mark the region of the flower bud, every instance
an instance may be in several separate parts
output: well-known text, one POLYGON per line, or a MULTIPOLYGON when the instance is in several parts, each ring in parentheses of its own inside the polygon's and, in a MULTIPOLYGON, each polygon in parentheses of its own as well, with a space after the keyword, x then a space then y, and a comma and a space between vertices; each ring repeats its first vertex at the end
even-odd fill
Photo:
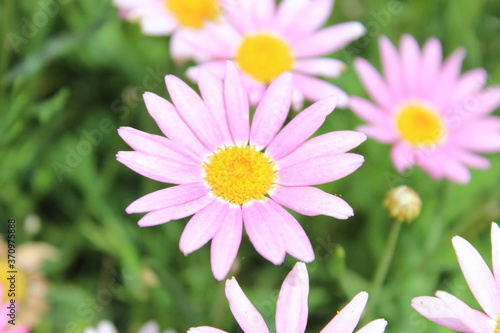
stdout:
POLYGON ((403 185, 392 189, 389 191, 384 202, 384 206, 386 207, 388 211, 390 216, 399 222, 404 222, 409 223, 419 215, 420 213, 422 203, 420 198, 418 194, 412 189, 407 186, 403 185))

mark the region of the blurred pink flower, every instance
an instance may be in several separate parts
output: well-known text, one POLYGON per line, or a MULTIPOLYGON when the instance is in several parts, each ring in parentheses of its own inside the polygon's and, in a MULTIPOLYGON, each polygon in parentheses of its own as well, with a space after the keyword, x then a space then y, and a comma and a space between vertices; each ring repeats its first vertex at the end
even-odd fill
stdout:
MULTIPOLYGON (((24 327, 19 327, 17 319, 18 311, 18 307, 17 303, 11 303, 9 299, 1 304, 0 305, 0 333, 28 333, 30 328, 24 327), (11 317, 10 314, 12 313, 10 307, 15 307, 15 317, 11 317), (8 322, 12 319, 14 324, 8 322)), ((0 296, 1 294, 3 299, 5 291, 5 286, 0 282, 0 296)))
POLYGON ((334 0, 284 0, 277 7, 274 0, 239 0, 233 10, 227 10, 227 23, 218 25, 208 23, 206 29, 198 34, 186 32, 184 35, 186 42, 191 43, 193 48, 210 56, 212 60, 190 69, 187 74, 192 80, 196 80, 200 66, 212 71, 220 78, 224 77, 226 60, 234 60, 239 68, 244 74, 244 81, 251 105, 256 105, 261 99, 268 84, 285 71, 292 71, 294 89, 293 96, 293 107, 299 109, 304 98, 315 101, 335 94, 339 99, 339 106, 343 107, 347 106, 347 95, 335 85, 312 76, 323 76, 329 78, 337 78, 346 67, 340 60, 323 57, 342 48, 365 33, 365 27, 360 22, 347 22, 320 29, 329 19, 334 0))
POLYGON ((441 43, 435 38, 429 39, 421 51, 414 37, 405 34, 401 40, 399 53, 386 37, 380 38, 380 46, 384 79, 379 75, 372 65, 363 59, 356 59, 355 67, 368 93, 376 104, 371 103, 362 98, 352 97, 349 105, 357 115, 370 124, 358 129, 381 142, 393 145, 391 156, 395 168, 400 172, 416 164, 435 179, 447 178, 458 183, 467 183, 470 179, 470 173, 467 166, 486 170, 490 165, 489 160, 475 153, 490 153, 500 151, 500 118, 490 115, 500 104, 500 86, 483 89, 488 76, 484 69, 473 69, 460 76, 462 62, 466 51, 460 47, 443 63, 441 43))
MULTIPOLYGON (((298 262, 286 277, 282 285, 277 302, 276 313, 276 333, 305 332, 308 316, 308 304, 309 280, 305 263, 298 262)), ((226 296, 229 302, 230 309, 243 332, 248 333, 265 333, 270 331, 261 315, 244 294, 235 278, 226 281, 226 296)), ((368 296, 367 292, 361 292, 334 317, 326 327, 322 329, 320 333, 352 333, 357 325, 367 302, 368 296)), ((357 332, 362 333, 379 333, 384 332, 387 322, 381 318, 371 322, 357 332)), ((189 329, 188 333, 224 333, 224 331, 215 328, 204 326, 189 329)))
MULTIPOLYGON (((115 327, 112 322, 105 320, 101 320, 98 324, 96 328, 86 328, 83 333, 119 333, 115 327)), ((154 321, 149 321, 142 326, 137 333, 160 333, 160 328, 158 324, 154 321)), ((170 330, 166 330, 161 333, 175 333, 175 331, 170 330)))
POLYGON ((422 315, 442 326, 459 332, 470 333, 495 333, 500 331, 500 229, 496 223, 492 223, 491 232, 493 274, 477 250, 469 242, 456 235, 452 240, 460 266, 469 287, 477 301, 485 313, 476 310, 471 308, 458 298, 444 291, 436 291, 436 297, 417 297, 412 300, 412 306, 422 315))
POLYGON ((298 115, 278 133, 286 118, 290 107, 292 91, 291 74, 284 73, 270 85, 256 110, 251 127, 247 96, 238 71, 232 63, 228 61, 224 83, 205 69, 200 72, 199 85, 203 100, 186 84, 173 75, 166 76, 166 83, 174 105, 153 93, 144 93, 144 99, 149 112, 168 139, 126 127, 119 128, 119 135, 135 150, 117 153, 118 161, 144 176, 158 181, 180 185, 153 192, 135 201, 125 210, 129 213, 148 213, 137 223, 143 227, 157 225, 195 214, 185 228, 180 240, 180 249, 186 255, 198 249, 211 240, 211 264, 214 275, 219 281, 225 277, 236 257, 241 241, 243 224, 254 247, 263 257, 277 265, 282 263, 287 253, 307 263, 315 259, 309 239, 298 222, 282 205, 305 215, 325 215, 344 220, 353 215, 352 208, 342 199, 311 186, 326 183, 345 177, 360 167, 364 160, 362 156, 345 152, 357 146, 367 138, 364 134, 352 131, 340 131, 329 133, 307 140, 322 124, 335 107, 336 97, 328 97, 314 104, 298 115))
POLYGON ((186 43, 178 32, 185 30, 196 33, 205 26, 207 21, 219 21, 224 1, 216 0, 113 0, 115 6, 119 8, 120 17, 126 20, 140 23, 143 33, 147 35, 154 35, 159 36, 172 35, 170 46, 172 57, 177 60, 188 58, 196 57, 197 53, 186 43))

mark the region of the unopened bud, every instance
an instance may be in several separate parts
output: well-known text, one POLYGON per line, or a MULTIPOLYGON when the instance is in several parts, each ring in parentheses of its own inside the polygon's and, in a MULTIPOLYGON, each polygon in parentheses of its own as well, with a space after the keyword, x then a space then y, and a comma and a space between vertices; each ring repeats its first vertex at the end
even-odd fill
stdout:
POLYGON ((399 222, 404 222, 409 223, 419 215, 421 209, 422 203, 420 198, 418 194, 412 189, 407 186, 404 185, 391 189, 388 193, 384 202, 384 206, 386 207, 388 211, 390 216, 399 222))

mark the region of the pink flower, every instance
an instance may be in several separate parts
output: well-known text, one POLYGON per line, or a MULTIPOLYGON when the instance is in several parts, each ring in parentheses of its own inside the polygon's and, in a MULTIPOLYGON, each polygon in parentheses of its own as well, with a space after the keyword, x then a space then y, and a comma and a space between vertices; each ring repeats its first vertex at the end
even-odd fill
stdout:
MULTIPOLYGON (((308 302, 309 282, 307 270, 304 263, 298 262, 286 277, 281 288, 277 302, 276 315, 276 333, 288 333, 293 332, 298 333, 305 332, 308 316, 308 302)), ((265 333, 270 331, 261 315, 244 294, 235 278, 226 281, 226 286, 225 290, 231 311, 244 333, 265 333)), ((361 292, 332 319, 320 333, 352 333, 357 325, 369 297, 366 292, 361 292)), ((379 333, 384 332, 387 322, 381 318, 368 324, 357 332, 362 333, 379 333)), ((224 331, 215 328, 204 326, 189 329, 188 333, 224 333, 224 331)))
POLYGON ((436 297, 418 297, 413 299, 412 304, 416 311, 430 320, 440 325, 453 330, 466 333, 495 333, 500 331, 500 229, 496 223, 492 223, 491 232, 493 274, 476 249, 463 238, 456 236, 452 239, 453 244, 462 271, 471 291, 485 313, 472 309, 462 301, 454 296, 444 291, 436 291, 436 297))
MULTIPOLYGON (((100 321, 95 329, 90 327, 86 328, 83 333, 118 333, 117 329, 111 322, 106 320, 100 321)), ((160 327, 155 321, 150 321, 146 323, 139 329, 138 333, 160 333, 160 327)), ((167 330, 162 333, 171 333, 174 331, 167 330)))
POLYGON ((351 97, 350 106, 357 115, 370 124, 358 129, 381 142, 393 145, 391 156, 395 168, 400 172, 416 164, 435 179, 447 178, 458 183, 467 183, 470 179, 470 173, 467 167, 485 169, 490 166, 489 160, 476 154, 496 152, 500 150, 500 118, 490 115, 500 104, 500 86, 484 89, 487 77, 486 71, 482 69, 473 69, 460 76, 462 61, 465 55, 465 49, 457 49, 446 61, 442 62, 442 51, 440 42, 434 38, 429 39, 421 51, 413 36, 403 35, 399 53, 386 37, 380 38, 380 46, 384 79, 365 59, 356 59, 355 67, 368 93, 376 104, 357 97, 351 97))
POLYGON ((300 108, 304 98, 314 101, 333 95, 339 96, 339 106, 347 106, 347 96, 341 89, 326 81, 312 77, 319 76, 336 79, 346 67, 341 61, 323 57, 342 48, 365 33, 365 29, 360 22, 347 22, 321 29, 330 16, 334 0, 284 0, 277 7, 274 0, 239 0, 237 7, 227 11, 228 23, 219 25, 207 24, 207 28, 199 34, 185 33, 185 41, 192 44, 193 48, 210 56, 213 60, 188 70, 188 76, 196 81, 199 68, 208 68, 221 78, 224 77, 225 60, 234 60, 239 68, 244 74, 244 82, 247 89, 251 105, 256 105, 261 99, 268 84, 285 71, 292 71, 294 85, 293 104, 296 109, 300 108))
POLYGON ((199 85, 203 100, 186 84, 173 75, 166 76, 166 84, 174 105, 152 93, 144 94, 145 103, 150 113, 168 139, 125 127, 119 129, 119 134, 135 151, 118 152, 117 160, 142 175, 161 182, 179 184, 147 195, 135 201, 125 210, 129 213, 149 212, 137 223, 143 227, 157 225, 195 214, 185 228, 180 240, 180 249, 186 255, 198 249, 211 240, 211 263, 214 276, 221 281, 226 276, 236 256, 241 241, 243 224, 257 252, 276 265, 282 264, 287 252, 300 260, 308 262, 314 260, 314 254, 309 240, 298 222, 282 205, 305 215, 325 215, 344 220, 353 215, 352 208, 342 199, 309 185, 323 184, 342 178, 356 170, 363 162, 362 156, 345 152, 357 146, 366 139, 365 135, 351 131, 332 132, 307 140, 322 124, 335 107, 336 97, 328 97, 312 105, 297 116, 278 133, 287 116, 291 101, 292 90, 291 75, 286 72, 270 85, 256 111, 250 127, 248 100, 240 76, 234 64, 228 62, 225 80, 221 81, 208 71, 200 71, 199 85))
POLYGON ((140 22, 142 30, 146 35, 154 35, 159 36, 172 35, 171 43, 170 47, 173 58, 180 59, 196 57, 198 59, 196 52, 183 40, 182 35, 178 33, 187 30, 196 33, 205 26, 207 21, 219 21, 221 14, 222 4, 220 0, 113 0, 114 4, 119 8, 120 16, 124 19, 130 21, 136 21, 140 22))
MULTIPOLYGON (((0 304, 0 333, 28 333, 29 329, 26 327, 20 327, 17 324, 17 318, 19 313, 19 309, 16 303, 12 303, 9 301, 0 304), (14 317, 11 317, 12 312, 11 306, 15 307, 14 317)), ((0 294, 3 298, 7 295, 4 289, 4 285, 0 282, 0 294)))

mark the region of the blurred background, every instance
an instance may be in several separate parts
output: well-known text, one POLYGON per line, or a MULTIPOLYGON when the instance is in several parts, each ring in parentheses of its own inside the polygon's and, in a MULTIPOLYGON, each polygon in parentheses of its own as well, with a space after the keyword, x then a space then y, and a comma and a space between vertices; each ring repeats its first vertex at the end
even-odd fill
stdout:
MULTIPOLYGON (((161 134, 145 108, 141 95, 147 90, 168 98, 162 77, 172 73, 185 80, 184 71, 191 63, 178 64, 169 58, 169 37, 143 36, 138 25, 121 21, 110 0, 2 0, 0 5, 0 216, 5 226, 0 231, 5 236, 9 217, 16 219, 17 239, 18 267, 23 272, 18 279, 21 307, 20 317, 29 317, 32 332, 79 332, 103 319, 114 321, 120 332, 136 332, 145 321, 156 320, 163 329, 171 328, 183 333, 191 326, 208 325, 236 333, 239 329, 229 309, 224 293, 224 282, 215 281, 210 270, 208 245, 186 257, 178 250, 178 241, 187 219, 149 228, 139 228, 136 223, 141 215, 127 215, 124 208, 138 197, 161 188, 163 184, 138 175, 115 160, 116 151, 129 149, 115 131, 121 126, 130 126, 146 132, 161 134)), ((389 156, 389 147, 369 139, 354 151, 365 156, 365 164, 351 176, 320 187, 341 196, 354 208, 355 216, 344 222, 323 216, 306 217, 295 214, 311 239, 317 260, 308 265, 310 284, 308 332, 317 332, 359 291, 370 290, 374 272, 382 256, 392 222, 382 204, 389 188, 404 184, 415 188, 423 202, 422 213, 412 224, 403 226, 395 255, 382 291, 370 301, 362 322, 384 317, 389 321, 388 333, 449 332, 417 314, 409 304, 413 297, 432 294, 438 289, 449 291, 479 310, 461 274, 451 243, 451 237, 458 234, 470 241, 490 264, 489 226, 500 214, 500 154, 486 156, 493 162, 489 170, 472 172, 472 181, 466 185, 434 180, 417 168, 399 175, 393 168, 389 156)), ((386 35, 397 44, 402 33, 413 34, 421 44, 432 35, 441 39, 446 57, 459 45, 467 48, 463 71, 481 66, 489 72, 489 85, 500 85, 500 2, 492 0, 386 1, 337 0, 330 20, 331 24, 354 20, 361 21, 367 28, 367 35, 333 55, 350 66, 341 77, 332 81, 351 95, 366 96, 351 64, 356 57, 364 57, 380 69, 377 40, 380 35, 386 35)), ((258 255, 245 235, 233 274, 270 326, 274 326, 275 303, 281 283, 296 261, 289 256, 282 266, 276 267, 258 255)), ((330 115, 318 134, 334 130, 353 129, 362 122, 346 109, 338 109, 330 115)))

